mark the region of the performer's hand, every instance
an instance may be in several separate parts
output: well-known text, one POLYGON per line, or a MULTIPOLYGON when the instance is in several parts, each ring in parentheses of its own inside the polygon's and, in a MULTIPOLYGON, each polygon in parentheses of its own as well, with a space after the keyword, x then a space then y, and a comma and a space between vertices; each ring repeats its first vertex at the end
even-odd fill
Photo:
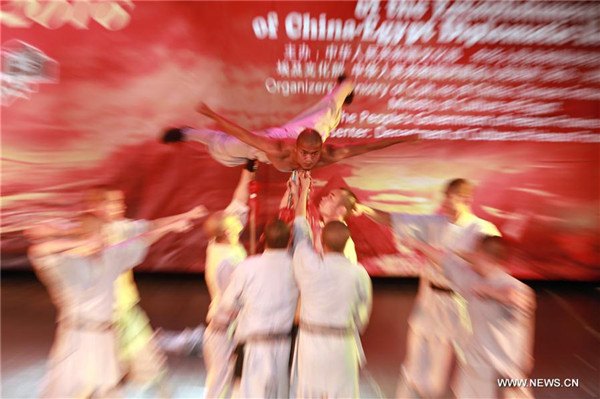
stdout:
POLYGON ((354 208, 352 211, 352 215, 358 217, 365 215, 368 215, 371 210, 371 208, 363 204, 357 203, 356 203, 354 208))
POLYGON ((298 181, 290 177, 287 182, 287 186, 290 194, 293 198, 297 198, 299 194, 299 186, 298 181))
POLYGON ((208 211, 204 205, 200 205, 195 207, 186 213, 186 217, 191 220, 201 218, 207 215, 208 211))
POLYGON ((216 114, 212 109, 208 107, 208 105, 203 102, 201 102, 196 106, 196 111, 203 115, 204 115, 212 119, 216 114))
POLYGON ((301 189, 302 191, 306 191, 310 188, 311 182, 312 180, 310 171, 306 171, 305 170, 301 171, 298 171, 298 177, 300 184, 301 189))
POLYGON ((193 226, 191 222, 191 219, 183 219, 172 224, 172 231, 177 232, 184 232, 190 230, 193 226))

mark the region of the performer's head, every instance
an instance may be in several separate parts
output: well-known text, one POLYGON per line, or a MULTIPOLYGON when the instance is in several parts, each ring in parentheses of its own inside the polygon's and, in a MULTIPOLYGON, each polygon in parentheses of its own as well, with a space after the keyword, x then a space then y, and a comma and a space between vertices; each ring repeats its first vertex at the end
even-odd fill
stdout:
POLYGON ((105 221, 109 222, 123 219, 125 215, 125 211, 126 207, 124 199, 124 195, 123 191, 115 187, 107 185, 100 185, 89 188, 85 191, 83 200, 85 210, 96 214, 105 221))
POLYGON ((325 222, 333 220, 337 220, 341 221, 346 219, 351 214, 355 207, 357 202, 357 199, 354 193, 350 190, 346 188, 337 188, 332 190, 325 196, 321 200, 319 204, 319 211, 321 216, 325 222))
POLYGON ((495 268, 504 266, 508 258, 508 247, 504 239, 499 236, 484 235, 480 240, 477 249, 477 262, 473 266, 476 271, 481 274, 485 274, 495 268))
POLYGON ((237 244, 239 241, 239 236, 244 227, 238 217, 230 215, 223 211, 217 211, 208 217, 204 224, 204 230, 209 239, 215 239, 215 242, 227 244, 237 244))
POLYGON ((444 193, 444 199, 441 207, 442 213, 452 221, 456 221, 461 214, 470 212, 473 194, 473 186, 468 180, 461 178, 451 180, 447 184, 444 193))
POLYGON ((325 252, 343 253, 347 242, 350 237, 350 231, 347 225, 340 221, 332 221, 327 223, 323 229, 322 236, 322 246, 325 252))
POLYGON ((296 154, 296 158, 302 169, 306 170, 310 170, 316 165, 320 158, 322 145, 323 144, 321 135, 316 130, 310 129, 304 129, 299 135, 296 140, 295 150, 296 154))
POLYGON ((82 239, 86 239, 89 243, 86 254, 89 255, 93 255, 102 249, 103 245, 102 227, 105 222, 96 213, 87 211, 79 215, 79 221, 80 225, 79 234, 82 239))
POLYGON ((274 219, 266 224, 264 232, 265 242, 265 248, 270 249, 283 249, 287 248, 289 243, 290 237, 290 231, 289 227, 285 222, 280 219, 274 219))

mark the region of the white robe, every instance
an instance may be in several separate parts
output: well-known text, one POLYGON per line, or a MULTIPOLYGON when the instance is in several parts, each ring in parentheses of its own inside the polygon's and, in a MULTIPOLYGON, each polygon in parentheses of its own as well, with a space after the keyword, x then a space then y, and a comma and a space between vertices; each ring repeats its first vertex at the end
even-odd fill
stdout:
POLYGON ((77 257, 66 254, 58 254, 30 258, 41 281, 45 284, 58 311, 57 321, 58 325, 55 338, 48 361, 48 369, 41 393, 41 397, 87 397, 95 393, 105 393, 115 388, 122 376, 118 363, 114 329, 94 329, 73 327, 79 324, 91 324, 110 325, 113 320, 114 296, 114 281, 122 272, 139 264, 146 255, 147 246, 143 240, 134 240, 127 243, 107 248, 97 257, 77 257))
MULTIPOLYGON (((203 355, 207 371, 206 382, 206 398, 230 398, 233 392, 235 360, 232 359, 236 344, 226 332, 211 326, 211 322, 215 313, 218 308, 223 294, 229 283, 234 270, 240 262, 246 258, 246 251, 240 243, 234 245, 219 243, 213 240, 209 244, 207 249, 205 269, 205 278, 211 299, 206 320, 208 324, 203 337, 203 355)), ((226 214, 238 217, 241 223, 245 225, 247 220, 248 208, 244 203, 234 200, 228 206, 225 210, 226 214)))
POLYGON ((300 326, 294 363, 298 372, 296 396, 300 398, 346 398, 359 397, 359 368, 365 361, 359 335, 366 327, 370 316, 372 301, 372 289, 370 277, 361 264, 354 265, 341 253, 328 253, 321 257, 315 252, 310 237, 310 231, 307 221, 301 217, 294 220, 294 234, 295 248, 293 261, 294 271, 302 299, 300 314, 300 326), (330 327, 344 329, 349 332, 345 334, 335 334, 316 332, 302 325, 330 327))
POLYGON ((291 345, 291 333, 299 294, 292 268, 292 259, 287 249, 266 249, 263 254, 250 257, 241 263, 234 273, 215 317, 223 317, 224 322, 230 321, 233 315, 238 311, 235 336, 238 342, 245 342, 244 351, 244 362, 241 385, 241 396, 247 398, 283 398, 289 395, 289 360, 291 345))
POLYGON ((471 293, 471 287, 479 283, 486 283, 498 287, 510 287, 516 289, 534 301, 535 294, 531 288, 499 269, 485 277, 479 275, 462 261, 444 262, 444 271, 453 287, 466 300, 469 318, 465 327, 466 331, 457 343, 464 353, 464 361, 460 364, 455 393, 458 398, 483 397, 496 397, 497 387, 497 377, 519 379, 526 378, 533 365, 533 349, 534 315, 525 313, 518 309, 505 305, 494 299, 480 297, 471 293))
MULTIPOLYGON (((431 285, 451 289, 450 283, 443 273, 431 266, 426 266, 420 273, 419 287, 414 306, 408 321, 409 327, 407 339, 407 353, 403 366, 404 380, 399 389, 399 396, 411 396, 410 390, 418 389, 424 396, 438 396, 445 393, 454 356, 454 344, 464 333, 460 320, 467 317, 463 300, 456 294, 433 289, 431 285)), ((436 214, 428 215, 392 214, 392 225, 396 234, 400 236, 409 234, 435 247, 452 251, 472 251, 475 247, 478 239, 482 234, 501 235, 494 225, 469 213, 463 213, 455 223, 450 223, 445 216, 436 214)))

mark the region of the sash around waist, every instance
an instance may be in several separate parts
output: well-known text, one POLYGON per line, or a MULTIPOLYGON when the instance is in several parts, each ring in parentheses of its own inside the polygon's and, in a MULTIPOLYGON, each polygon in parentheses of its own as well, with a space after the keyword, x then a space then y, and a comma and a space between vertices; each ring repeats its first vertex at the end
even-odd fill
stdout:
POLYGON ((334 326, 317 324, 313 323, 309 323, 301 320, 299 324, 299 330, 313 334, 335 336, 349 336, 354 335, 355 329, 351 327, 334 326))
POLYGON ((68 329, 88 331, 101 332, 107 332, 112 331, 114 327, 114 323, 111 321, 102 321, 87 319, 77 318, 79 319, 67 319, 61 320, 57 323, 60 327, 68 329))

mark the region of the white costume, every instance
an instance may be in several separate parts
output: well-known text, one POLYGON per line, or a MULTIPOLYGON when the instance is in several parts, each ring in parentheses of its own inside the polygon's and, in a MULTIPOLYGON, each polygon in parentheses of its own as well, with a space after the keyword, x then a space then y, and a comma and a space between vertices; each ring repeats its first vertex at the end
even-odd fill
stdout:
MULTIPOLYGON (((135 382, 144 383, 158 382, 158 380, 166 375, 166 357, 153 337, 153 332, 148 317, 139 304, 140 298, 134 278, 132 270, 128 270, 119 276, 115 282, 115 310, 114 319, 119 347, 119 358, 122 366, 128 374, 128 379, 135 382)), ((135 236, 145 233, 150 229, 150 222, 143 220, 124 219, 107 224, 103 228, 103 234, 107 243, 113 245, 135 236)))
POLYGON ((300 325, 294 361, 297 368, 298 375, 296 396, 300 398, 346 398, 359 397, 359 368, 365 361, 359 335, 366 327, 370 316, 372 300, 372 290, 370 278, 365 270, 360 264, 354 265, 341 253, 328 253, 322 258, 314 250, 307 221, 301 217, 294 220, 294 234, 295 248, 293 261, 294 271, 302 299, 300 314, 300 325))
POLYGON ((263 254, 250 257, 243 261, 235 271, 231 281, 223 297, 215 318, 223 318, 223 322, 229 322, 235 311, 239 310, 235 333, 236 341, 245 343, 244 350, 244 362, 241 385, 241 396, 245 398, 286 398, 289 392, 289 363, 291 344, 291 332, 299 294, 292 268, 292 259, 287 249, 266 249, 263 254))
MULTIPOLYGON (((464 354, 464 360, 460 365, 455 391, 457 398, 496 398, 498 389, 497 378, 525 379, 533 366, 533 349, 534 315, 525 313, 519 309, 507 306, 494 299, 482 298, 472 293, 471 288, 478 283, 486 283, 498 287, 510 287, 516 289, 534 301, 535 294, 532 289, 498 268, 484 278, 462 262, 457 260, 444 263, 444 272, 458 293, 466 299, 469 318, 464 321, 465 334, 457 342, 464 354)), ((528 390, 507 390, 513 396, 532 397, 528 390)))
MULTIPOLYGON (((256 134, 275 139, 295 139, 305 128, 313 129, 320 133, 323 142, 340 122, 342 113, 341 109, 345 99, 353 90, 353 84, 347 80, 338 85, 327 95, 316 104, 303 112, 281 127, 274 127, 256 132, 256 134)), ((245 164, 248 159, 257 159, 264 163, 270 163, 265 153, 241 141, 235 137, 226 134, 220 131, 204 129, 200 130, 184 127, 183 132, 189 140, 197 141, 207 145, 211 156, 223 165, 231 167, 245 164)))
POLYGON ((94 394, 101 396, 113 390, 122 377, 118 363, 118 350, 113 327, 114 295, 114 283, 119 274, 139 264, 145 256, 147 249, 146 243, 138 239, 105 249, 98 256, 78 257, 64 253, 32 258, 31 260, 40 279, 46 286, 58 311, 56 336, 49 358, 48 369, 41 395, 43 397, 65 398, 88 397, 94 394))
MULTIPOLYGON (((206 398, 226 398, 231 397, 233 390, 235 362, 233 356, 236 344, 228 335, 228 326, 217 322, 212 322, 213 317, 219 306, 222 296, 230 281, 232 273, 238 264, 246 258, 246 251, 240 243, 234 245, 215 242, 213 239, 208 245, 206 257, 205 277, 211 300, 206 320, 208 325, 204 333, 203 342, 203 356, 207 370, 206 385, 206 398)), ((248 213, 248 208, 246 204, 233 200, 225 210, 226 214, 238 217, 241 223, 245 225, 248 213)))
MULTIPOLYGON (((436 397, 445 393, 454 356, 454 343, 463 334, 460 323, 462 317, 460 303, 445 276, 431 265, 421 270, 418 294, 408 322, 409 328, 407 335, 407 353, 402 368, 404 379, 399 387, 398 396, 404 398, 416 396, 415 388, 419 390, 421 395, 436 397)), ((454 224, 449 222, 444 215, 426 215, 392 214, 392 224, 395 232, 400 235, 410 234, 435 247, 458 251, 473 251, 480 234, 501 235, 494 225, 469 213, 463 213, 454 224)))

